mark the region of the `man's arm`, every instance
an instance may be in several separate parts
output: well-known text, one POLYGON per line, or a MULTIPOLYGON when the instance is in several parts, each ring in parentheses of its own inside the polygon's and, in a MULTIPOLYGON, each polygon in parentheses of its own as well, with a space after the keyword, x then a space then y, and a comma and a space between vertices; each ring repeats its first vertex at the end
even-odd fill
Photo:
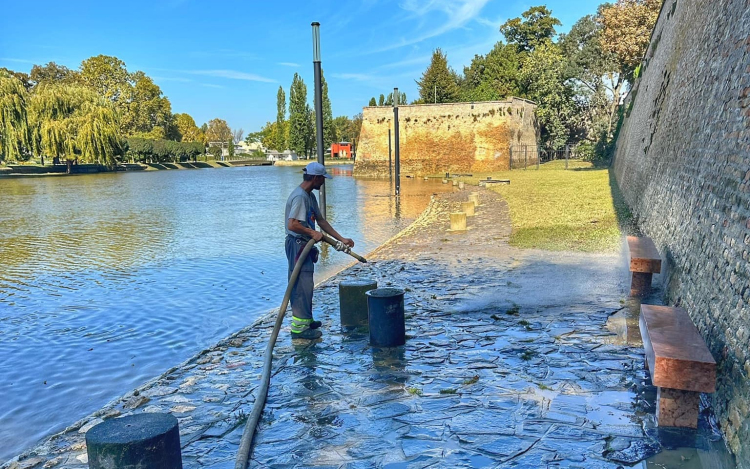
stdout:
POLYGON ((324 231, 336 239, 340 241, 345 245, 349 247, 354 247, 354 241, 349 238, 345 238, 338 233, 325 219, 320 218, 316 221, 324 231))
POLYGON ((322 234, 319 232, 306 227, 301 224, 300 221, 294 218, 288 218, 288 229, 296 233, 307 236, 315 240, 316 243, 322 239, 322 234))

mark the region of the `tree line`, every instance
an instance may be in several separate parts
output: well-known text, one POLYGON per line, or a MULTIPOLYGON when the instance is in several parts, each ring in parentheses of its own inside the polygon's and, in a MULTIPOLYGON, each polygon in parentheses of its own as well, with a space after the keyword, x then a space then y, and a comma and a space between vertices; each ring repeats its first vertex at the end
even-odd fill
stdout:
MULTIPOLYGON (((311 157, 316 147, 316 133, 315 112, 308 102, 307 93, 307 86, 299 75, 295 72, 289 91, 288 115, 287 110, 286 93, 281 85, 277 92, 277 113, 275 121, 266 123, 258 132, 249 133, 246 142, 260 142, 264 147, 280 151, 289 149, 300 155, 311 157)), ((321 72, 323 131, 324 148, 330 148, 332 143, 342 141, 357 142, 362 123, 362 113, 351 118, 344 116, 333 117, 330 100, 328 96, 328 86, 322 71, 321 72)))
MULTIPOLYGON (((536 115, 541 128, 542 145, 550 149, 558 149, 568 143, 578 143, 582 153, 591 159, 605 159, 609 157, 622 115, 621 103, 639 72, 639 65, 647 46, 663 0, 618 0, 598 6, 597 13, 580 18, 567 34, 556 34, 556 28, 562 24, 545 6, 531 7, 520 16, 506 21, 499 30, 505 40, 497 42, 491 50, 483 55, 477 54, 460 74, 448 65, 447 55, 439 48, 433 52, 430 64, 417 82, 419 97, 413 104, 502 100, 511 96, 529 99, 537 104, 536 115)), ((377 105, 389 105, 382 95, 377 105)), ((376 105, 373 97, 368 105, 376 105)))
POLYGON ((44 157, 112 166, 119 160, 162 161, 194 158, 203 153, 207 142, 238 142, 242 137, 242 129, 233 132, 225 121, 217 118, 199 127, 191 116, 185 113, 172 113, 171 104, 158 85, 142 71, 128 72, 124 62, 115 57, 100 55, 82 61, 77 71, 49 61, 46 65, 34 65, 29 74, 0 67, 0 161, 26 161, 34 157, 44 157))

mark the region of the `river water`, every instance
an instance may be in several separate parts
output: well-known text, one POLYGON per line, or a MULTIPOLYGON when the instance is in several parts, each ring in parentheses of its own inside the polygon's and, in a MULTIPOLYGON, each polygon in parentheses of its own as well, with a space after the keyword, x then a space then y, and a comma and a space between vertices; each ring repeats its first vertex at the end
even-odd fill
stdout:
MULTIPOLYGON (((286 262, 283 246, 283 211, 287 196, 301 181, 300 167, 247 167, 239 168, 145 172, 34 178, 0 179, 0 463, 94 411, 106 403, 240 329, 279 304, 286 286, 286 262)), ((351 178, 351 166, 332 167, 335 177, 327 182, 328 220, 340 233, 355 240, 355 252, 365 255, 405 227, 423 211, 433 193, 453 189, 437 180, 402 180, 402 197, 396 201, 389 181, 351 178)), ((333 250, 323 250, 316 282, 351 263, 351 258, 333 250)))

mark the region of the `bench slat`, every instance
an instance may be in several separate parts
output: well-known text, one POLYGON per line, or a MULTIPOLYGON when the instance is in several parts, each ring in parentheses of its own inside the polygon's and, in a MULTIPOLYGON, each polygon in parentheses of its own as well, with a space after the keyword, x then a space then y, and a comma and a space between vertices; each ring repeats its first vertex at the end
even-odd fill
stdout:
POLYGON ((715 392, 716 364, 702 337, 685 310, 681 308, 651 305, 641 305, 641 313, 639 323, 640 328, 652 381, 655 386, 688 391, 711 393, 715 392))
POLYGON ((630 272, 657 273, 661 273, 661 258, 652 240, 647 237, 640 237, 628 236, 627 240, 630 253, 630 272))

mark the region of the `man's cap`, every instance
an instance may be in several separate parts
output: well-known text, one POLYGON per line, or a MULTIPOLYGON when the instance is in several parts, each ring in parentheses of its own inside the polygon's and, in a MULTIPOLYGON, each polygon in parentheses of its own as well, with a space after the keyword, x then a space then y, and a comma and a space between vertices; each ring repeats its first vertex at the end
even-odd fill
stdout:
POLYGON ((323 176, 326 178, 330 179, 333 177, 327 173, 325 166, 317 162, 311 162, 305 167, 303 171, 307 174, 313 176, 323 176))

